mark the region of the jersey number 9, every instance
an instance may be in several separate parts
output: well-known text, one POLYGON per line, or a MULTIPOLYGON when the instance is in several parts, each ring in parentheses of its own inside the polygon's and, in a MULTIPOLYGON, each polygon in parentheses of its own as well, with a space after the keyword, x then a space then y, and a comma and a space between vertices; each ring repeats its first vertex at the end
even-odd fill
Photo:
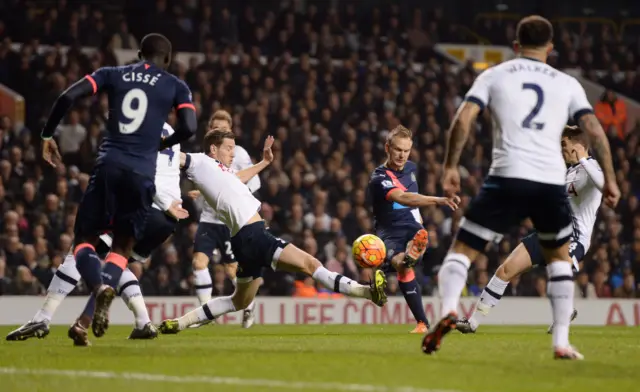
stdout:
POLYGON ((120 132, 124 134, 130 134, 136 132, 142 124, 146 116, 148 105, 148 99, 146 93, 142 90, 137 88, 131 90, 126 93, 122 101, 121 113, 125 118, 130 120, 130 122, 126 124, 121 122, 119 124, 120 132))

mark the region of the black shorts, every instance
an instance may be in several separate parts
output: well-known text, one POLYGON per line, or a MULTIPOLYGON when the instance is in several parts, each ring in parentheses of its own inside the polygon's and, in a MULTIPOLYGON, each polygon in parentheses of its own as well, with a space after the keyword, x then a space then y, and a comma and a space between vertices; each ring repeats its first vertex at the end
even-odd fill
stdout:
POLYGON ((231 238, 232 249, 238 259, 238 267, 237 278, 239 282, 247 282, 262 276, 262 268, 269 267, 275 270, 279 256, 282 251, 289 243, 271 234, 267 229, 264 222, 260 221, 244 226, 236 235, 231 238))
POLYGON ((231 236, 230 231, 226 225, 206 222, 200 222, 195 236, 194 245, 194 253, 201 253, 205 254, 210 258, 212 257, 215 250, 218 249, 221 255, 221 262, 226 264, 237 262, 231 245, 231 236))
MULTIPOLYGON (((147 218, 147 224, 141 239, 136 243, 134 247, 131 261, 137 261, 144 262, 150 257, 152 252, 159 247, 174 233, 177 223, 174 218, 153 207, 147 218)), ((97 255, 106 254, 109 250, 112 243, 112 234, 105 234, 100 236, 101 241, 96 248, 97 255)))
POLYGON ((527 218, 531 218, 536 229, 540 244, 546 248, 558 248, 569 240, 573 232, 572 217, 565 187, 561 185, 553 185, 518 179, 489 176, 485 181, 479 193, 471 202, 460 225, 457 239, 474 249, 478 251, 484 251, 489 241, 499 242, 504 234, 527 218))
MULTIPOLYGON (((525 247, 530 256, 533 266, 545 266, 546 262, 540 244, 537 233, 533 233, 528 235, 522 239, 522 243, 525 247)), ((569 246, 569 253, 575 269, 577 270, 579 261, 580 262, 584 259, 586 252, 584 247, 580 242, 573 240, 572 241, 569 246)))
POLYGON ((387 273, 395 272, 395 270, 391 264, 391 260, 396 254, 405 252, 408 242, 410 242, 419 230, 423 229, 423 226, 416 221, 415 224, 409 224, 402 226, 380 229, 376 231, 376 235, 384 242, 386 250, 386 256, 383 265, 379 268, 387 273))
POLYGON ((95 167, 78 209, 74 228, 75 238, 80 241, 95 237, 107 231, 111 231, 117 235, 133 237, 137 240, 142 238, 155 193, 155 187, 153 179, 120 167, 112 165, 102 164, 95 167))

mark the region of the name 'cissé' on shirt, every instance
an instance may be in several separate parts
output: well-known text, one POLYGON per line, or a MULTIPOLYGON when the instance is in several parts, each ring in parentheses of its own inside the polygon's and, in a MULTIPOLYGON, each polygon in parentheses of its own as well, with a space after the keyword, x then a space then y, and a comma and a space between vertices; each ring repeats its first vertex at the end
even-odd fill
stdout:
POLYGON ((122 79, 126 82, 132 82, 150 84, 148 85, 154 86, 162 75, 160 74, 155 75, 151 75, 146 73, 138 72, 129 72, 122 75, 122 79))

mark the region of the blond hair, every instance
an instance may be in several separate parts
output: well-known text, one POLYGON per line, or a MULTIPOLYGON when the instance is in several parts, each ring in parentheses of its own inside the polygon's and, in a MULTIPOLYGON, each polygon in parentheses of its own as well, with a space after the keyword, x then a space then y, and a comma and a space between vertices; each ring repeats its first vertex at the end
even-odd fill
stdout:
POLYGON ((211 117, 208 124, 208 129, 213 129, 213 125, 214 121, 218 120, 219 121, 227 121, 229 125, 229 128, 232 128, 232 119, 231 115, 228 111, 224 110, 219 110, 215 112, 214 113, 211 117))
POLYGON ((406 138, 412 139, 413 135, 411 130, 401 125, 398 125, 388 133, 386 140, 386 144, 390 144, 395 137, 406 138))

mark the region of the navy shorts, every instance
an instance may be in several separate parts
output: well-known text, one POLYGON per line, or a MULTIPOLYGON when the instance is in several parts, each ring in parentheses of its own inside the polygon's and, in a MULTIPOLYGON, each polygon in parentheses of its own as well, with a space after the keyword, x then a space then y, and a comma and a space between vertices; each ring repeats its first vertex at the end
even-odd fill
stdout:
POLYGON ((155 193, 155 187, 153 179, 120 167, 104 164, 95 166, 87 188, 79 205, 74 228, 75 238, 82 242, 95 237, 109 230, 118 235, 133 237, 137 240, 142 238, 155 193))
POLYGON ((400 226, 377 230, 376 235, 384 242, 386 250, 386 255, 384 263, 380 268, 384 273, 396 272, 391 263, 391 259, 397 254, 406 252, 407 245, 419 230, 423 229, 423 226, 416 221, 415 224, 408 224, 404 226, 400 226))
MULTIPOLYGON (((147 218, 147 224, 141 239, 136 243, 134 247, 131 261, 137 261, 144 262, 150 257, 152 252, 161 246, 174 232, 177 222, 174 218, 153 207, 147 218)), ((100 236, 101 241, 96 248, 97 255, 105 254, 109 252, 112 242, 112 234, 105 234, 100 236)))
POLYGON ((573 232, 573 221, 565 187, 561 185, 553 185, 518 179, 489 176, 485 181, 479 193, 471 202, 460 225, 457 239, 463 243, 478 251, 484 251, 489 242, 500 242, 504 234, 527 218, 531 219, 536 229, 540 244, 546 248, 558 248, 569 240, 573 232))
POLYGON ((215 250, 218 249, 221 255, 221 262, 225 264, 237 262, 231 245, 231 236, 230 231, 226 225, 206 222, 200 222, 195 236, 194 245, 194 253, 202 253, 211 258, 215 250))
POLYGON ((282 251, 289 243, 271 234, 266 227, 264 221, 260 221, 244 226, 236 235, 231 238, 231 243, 232 249, 238 260, 238 267, 237 278, 239 282, 247 282, 262 276, 262 268, 269 267, 275 270, 279 256, 282 251))
MULTIPOLYGON (((537 233, 533 233, 528 235, 522 239, 522 243, 525 247, 530 256, 533 266, 545 266, 546 262, 540 244, 537 233)), ((569 253, 575 269, 577 270, 579 263, 584 259, 586 252, 584 247, 580 242, 572 240, 569 246, 569 253)))

